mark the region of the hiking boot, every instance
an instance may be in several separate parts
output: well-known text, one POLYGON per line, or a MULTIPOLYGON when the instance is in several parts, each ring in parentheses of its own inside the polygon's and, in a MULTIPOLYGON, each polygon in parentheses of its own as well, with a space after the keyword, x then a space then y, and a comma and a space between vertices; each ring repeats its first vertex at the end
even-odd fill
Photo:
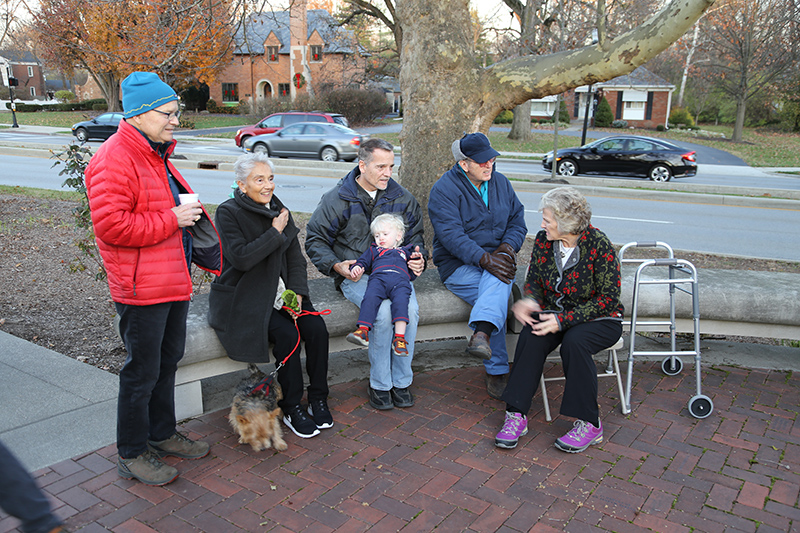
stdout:
POLYGON ((151 447, 160 457, 171 456, 187 459, 195 459, 207 456, 210 449, 209 444, 201 441, 195 441, 190 439, 183 433, 177 432, 171 437, 163 441, 147 441, 151 447))
POLYGON ((318 399, 309 401, 308 413, 312 418, 315 424, 318 429, 327 429, 333 427, 333 419, 328 407, 325 399, 318 399))
POLYGON ((394 406, 400 408, 406 408, 410 407, 414 405, 414 401, 413 396, 409 388, 393 388, 390 392, 392 400, 394 406))
POLYGON ((598 421, 600 427, 596 427, 589 423, 582 420, 575 420, 573 428, 562 437, 556 440, 555 447, 563 451, 570 453, 577 453, 585 450, 591 445, 599 443, 603 441, 603 436, 602 423, 598 421))
POLYGON ((392 409, 394 405, 390 391, 382 391, 376 390, 369 386, 369 402, 372 407, 379 410, 385 410, 392 409))
POLYGON ((397 356, 400 356, 404 357, 408 356, 407 342, 403 336, 395 335, 391 346, 392 348, 392 353, 397 356))
POLYGON ((369 347, 369 330, 364 327, 359 327, 357 330, 347 335, 346 340, 354 344, 364 347, 369 347))
POLYGON ((118 458, 117 470, 120 476, 127 479, 136 479, 145 484, 157 486, 165 485, 175 480, 178 476, 178 471, 174 467, 167 465, 161 461, 157 453, 153 450, 148 448, 145 452, 135 458, 129 459, 118 458))
POLYGON ((302 409, 300 405, 296 405, 283 411, 284 412, 283 422, 299 437, 304 438, 312 438, 320 433, 315 422, 307 415, 305 410, 302 409))
POLYGON ((503 393, 508 383, 509 373, 499 375, 494 375, 486 374, 486 389, 489 396, 495 399, 500 400, 503 393))
POLYGON ((501 448, 512 449, 517 446, 519 437, 523 436, 527 434, 527 418, 525 414, 506 411, 504 424, 502 428, 495 437, 495 445, 501 448))
POLYGON ((471 336, 466 349, 466 353, 484 359, 490 359, 492 355, 489 341, 489 337, 486 333, 478 331, 471 336))

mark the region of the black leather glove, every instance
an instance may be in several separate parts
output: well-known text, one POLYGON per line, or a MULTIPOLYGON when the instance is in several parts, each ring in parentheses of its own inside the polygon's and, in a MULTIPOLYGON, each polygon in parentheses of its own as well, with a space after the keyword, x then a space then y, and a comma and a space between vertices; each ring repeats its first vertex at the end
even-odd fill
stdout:
POLYGON ((516 271, 516 253, 512 246, 507 243, 502 243, 492 254, 496 256, 499 255, 503 256, 507 256, 511 262, 511 264, 516 271))
POLYGON ((485 251, 479 262, 481 267, 508 285, 514 279, 516 268, 506 254, 491 254, 485 251))

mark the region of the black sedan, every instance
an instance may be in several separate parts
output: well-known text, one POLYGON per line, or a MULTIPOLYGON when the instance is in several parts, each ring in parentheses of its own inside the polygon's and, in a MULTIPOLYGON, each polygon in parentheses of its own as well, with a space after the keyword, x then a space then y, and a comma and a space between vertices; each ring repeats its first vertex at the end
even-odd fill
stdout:
MULTIPOLYGON (((638 136, 615 136, 602 138, 581 147, 559 149, 556 164, 556 172, 563 176, 571 176, 586 173, 598 173, 614 175, 630 175, 647 177, 651 180, 661 182, 669 181, 673 177, 687 177, 696 175, 697 167, 695 151, 685 149, 664 140, 638 136)), ((550 172, 552 168, 553 152, 548 152, 542 161, 543 169, 550 172)))
POLYGON ((107 139, 116 132, 120 122, 124 117, 123 113, 119 112, 108 112, 89 120, 77 123, 72 126, 72 132, 79 142, 84 142, 90 139, 107 139))

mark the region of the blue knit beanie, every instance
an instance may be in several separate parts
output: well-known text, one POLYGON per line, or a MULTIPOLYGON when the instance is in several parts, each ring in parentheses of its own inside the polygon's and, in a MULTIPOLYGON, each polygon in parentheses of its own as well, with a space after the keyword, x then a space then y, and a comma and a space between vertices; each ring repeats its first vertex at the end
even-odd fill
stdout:
POLYGON ((172 101, 179 100, 176 92, 159 78, 157 74, 150 72, 133 72, 121 82, 123 110, 125 119, 139 115, 172 101))

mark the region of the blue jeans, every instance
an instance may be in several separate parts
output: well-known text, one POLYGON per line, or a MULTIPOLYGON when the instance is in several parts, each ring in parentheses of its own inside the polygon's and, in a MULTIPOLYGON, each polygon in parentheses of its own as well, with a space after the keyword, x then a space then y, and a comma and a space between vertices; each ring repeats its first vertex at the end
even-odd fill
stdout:
POLYGON ((456 270, 444 281, 444 285, 452 292, 467 303, 473 306, 469 320, 469 325, 474 331, 476 322, 483 321, 492 323, 496 329, 491 336, 490 345, 492 352, 491 359, 484 361, 486 373, 492 375, 501 375, 509 372, 508 355, 506 345, 506 322, 508 310, 508 304, 513 284, 506 284, 482 268, 468 265, 463 265, 456 270))
POLYGON ((0 445, 0 509, 21 521, 21 530, 26 533, 47 533, 62 523, 52 514, 49 500, 39 488, 32 477, 18 460, 1 442, 0 445))
POLYGON ((117 426, 117 445, 119 456, 125 459, 134 458, 147 451, 147 440, 160 441, 170 438, 176 431, 176 422, 174 400, 175 376, 177 365, 184 353, 186 334, 186 321, 189 305, 188 300, 143 306, 138 306, 114 303, 120 318, 119 329, 128 354, 120 375, 117 426))
MULTIPOLYGON (((381 305, 369 336, 370 385, 374 390, 388 391, 394 388, 407 388, 413 380, 413 372, 411 366, 419 316, 419 310, 413 283, 408 310, 409 320, 405 335, 408 349, 408 356, 395 356, 390 349, 394 334, 391 312, 391 304, 390 300, 384 300, 381 305)), ((341 283, 341 290, 347 299, 360 307, 368 284, 369 275, 363 275, 357 283, 346 279, 341 283)))

